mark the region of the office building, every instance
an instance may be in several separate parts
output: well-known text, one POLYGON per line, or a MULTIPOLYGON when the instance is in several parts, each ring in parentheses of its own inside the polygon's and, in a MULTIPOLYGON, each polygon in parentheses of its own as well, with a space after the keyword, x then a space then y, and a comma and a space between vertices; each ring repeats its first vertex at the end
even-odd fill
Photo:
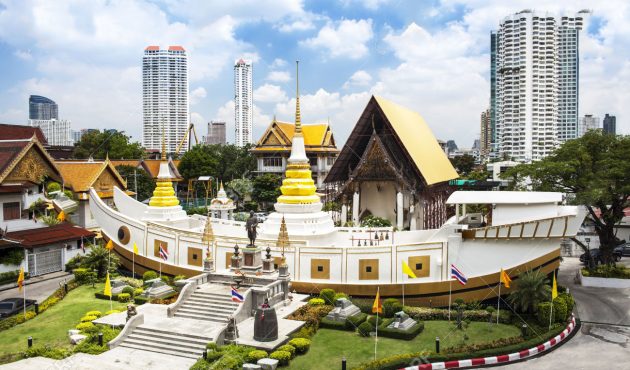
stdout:
POLYGON ((491 120, 492 110, 488 109, 481 113, 480 122, 479 154, 480 160, 481 162, 486 161, 489 157, 492 147, 492 135, 491 120))
POLYGON ((219 144, 223 145, 226 144, 226 123, 221 121, 212 121, 208 122, 207 135, 204 139, 204 143, 210 145, 219 144))
POLYGON ((497 66, 498 36, 498 32, 492 31, 490 36, 491 42, 490 48, 491 54, 490 83, 491 83, 490 100, 490 115, 489 113, 490 127, 489 139, 490 141, 490 152, 494 158, 497 152, 496 127, 496 118, 497 114, 496 109, 496 104, 497 70, 497 66))
POLYGON ((615 135, 616 133, 616 116, 608 115, 610 114, 606 113, 603 122, 603 132, 615 135))
POLYGON ((44 120, 59 119, 58 110, 58 105, 52 100, 48 98, 42 96, 34 95, 29 96, 29 120, 44 120))
POLYGON ((241 147, 253 142, 252 136, 253 116, 253 96, 252 77, 253 67, 251 61, 247 61, 240 59, 235 62, 234 71, 234 83, 235 95, 234 99, 235 107, 235 142, 236 146, 241 147))
POLYGON ((188 138, 186 134, 189 122, 189 85, 188 80, 187 57, 185 49, 180 46, 170 46, 166 49, 162 49, 158 46, 148 46, 144 51, 142 66, 143 80, 143 146, 148 150, 161 150, 163 135, 167 153, 175 153, 179 143, 183 140, 182 148, 187 148, 188 138))
POLYGON ((40 120, 30 119, 28 124, 32 127, 39 127, 42 131, 47 140, 48 145, 53 146, 71 146, 75 143, 72 137, 71 122, 67 120, 50 119, 46 120, 40 120))
POLYGON ((499 155, 523 162, 541 159, 548 155, 563 142, 578 137, 579 45, 579 34, 588 11, 581 11, 575 15, 558 17, 545 13, 537 13, 530 10, 525 10, 505 18, 501 23, 496 36, 498 45, 496 57, 496 141, 499 155))
POLYGON ((578 137, 583 136, 587 131, 599 129, 600 127, 600 121, 599 117, 594 116, 591 114, 586 114, 585 116, 580 118, 578 128, 578 137))

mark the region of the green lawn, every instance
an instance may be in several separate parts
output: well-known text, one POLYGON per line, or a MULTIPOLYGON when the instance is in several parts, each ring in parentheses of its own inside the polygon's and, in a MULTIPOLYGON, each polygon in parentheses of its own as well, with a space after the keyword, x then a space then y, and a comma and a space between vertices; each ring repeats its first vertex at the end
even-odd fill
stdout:
MULTIPOLYGON (((68 330, 74 328, 86 311, 97 310, 104 313, 110 309, 110 302, 106 300, 96 299, 93 293, 103 290, 104 284, 100 283, 95 288, 91 286, 81 286, 73 290, 61 301, 40 315, 26 322, 4 331, 0 332, 0 355, 21 351, 27 349, 27 337, 32 335, 35 345, 70 346, 67 334, 68 330)), ((126 306, 117 302, 113 302, 113 308, 124 310, 126 306)))
MULTIPOLYGON (((464 343, 469 344, 480 342, 486 342, 502 338, 520 336, 520 331, 516 326, 499 324, 490 324, 483 322, 471 322, 466 330, 456 330, 454 324, 446 321, 426 321, 424 331, 411 341, 382 338, 378 338, 378 358, 386 357, 390 355, 417 352, 425 350, 434 352, 436 335, 440 337, 442 349, 460 345, 464 343), (464 342, 464 335, 470 338, 464 342)), ((320 329, 312 339, 312 346, 306 355, 296 357, 290 364, 291 369, 299 369, 324 370, 341 368, 341 357, 346 356, 348 368, 356 366, 363 362, 372 360, 374 356, 374 338, 362 338, 353 332, 328 329, 320 329)))

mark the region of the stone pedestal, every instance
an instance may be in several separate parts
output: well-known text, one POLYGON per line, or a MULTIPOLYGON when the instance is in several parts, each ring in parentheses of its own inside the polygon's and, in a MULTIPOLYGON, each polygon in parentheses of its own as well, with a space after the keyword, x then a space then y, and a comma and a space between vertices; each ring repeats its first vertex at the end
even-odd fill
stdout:
POLYGON ((403 331, 408 329, 414 326, 417 322, 408 316, 409 315, 402 311, 395 313, 395 319, 388 327, 388 328, 393 329, 397 329, 403 331))
POLYGON ((242 257, 240 256, 233 255, 231 258, 231 270, 238 270, 241 268, 242 264, 242 257))
POLYGON ((254 325, 254 340, 262 342, 270 342, 278 339, 278 322, 276 312, 274 308, 260 307, 256 309, 254 325))
POLYGON ((243 261, 242 260, 241 270, 249 272, 255 273, 263 269, 262 256, 261 249, 257 247, 247 247, 242 249, 243 261))
POLYGON ((204 271, 205 272, 210 272, 214 271, 214 261, 211 259, 205 259, 203 263, 204 271))
POLYGON ((266 274, 271 274, 275 272, 273 259, 264 259, 263 262, 263 273, 266 274))
POLYGON ((149 288, 145 290, 141 295, 148 298, 162 298, 167 296, 173 293, 174 289, 159 279, 154 279, 151 284, 149 288))
POLYGON ((353 316, 360 313, 360 309, 346 298, 340 298, 335 301, 334 308, 326 317, 327 319, 340 322, 345 322, 348 317, 353 316))

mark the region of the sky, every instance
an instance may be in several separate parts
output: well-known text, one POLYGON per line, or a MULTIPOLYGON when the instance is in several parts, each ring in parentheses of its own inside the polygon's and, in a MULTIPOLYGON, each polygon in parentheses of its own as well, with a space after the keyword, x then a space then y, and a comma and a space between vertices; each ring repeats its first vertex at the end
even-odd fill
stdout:
POLYGON ((293 122, 295 102, 295 61, 300 60, 300 98, 303 123, 330 122, 339 147, 345 142, 371 95, 381 96, 420 113, 439 139, 454 139, 460 147, 470 147, 479 135, 480 115, 489 105, 490 31, 497 29, 501 19, 524 8, 559 15, 588 9, 592 12, 580 37, 580 115, 591 114, 602 117, 606 112, 617 115, 617 132, 630 134, 630 104, 626 103, 630 89, 630 2, 623 0, 598 1, 446 0, 411 1, 397 0, 257 0, 221 1, 200 0, 50 1, 0 0, 0 123, 26 124, 28 119, 28 98, 31 94, 47 96, 58 103, 60 118, 71 120, 73 128, 111 128, 123 130, 135 140, 141 140, 142 114, 142 79, 141 62, 144 48, 149 45, 182 45, 188 52, 191 118, 200 136, 206 135, 208 120, 222 120, 227 123, 228 141, 234 140, 233 77, 234 61, 243 58, 253 60, 254 106, 254 140, 258 140, 273 118, 293 122))

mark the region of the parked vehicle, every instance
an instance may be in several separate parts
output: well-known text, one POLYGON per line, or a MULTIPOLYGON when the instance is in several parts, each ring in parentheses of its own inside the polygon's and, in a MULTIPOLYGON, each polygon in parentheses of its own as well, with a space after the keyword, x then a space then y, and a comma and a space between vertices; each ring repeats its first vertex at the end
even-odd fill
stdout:
POLYGON ((615 247, 615 251, 616 253, 620 253, 621 256, 626 257, 630 257, 630 243, 625 243, 615 247))
MULTIPOLYGON (((595 264, 599 264, 603 263, 603 261, 600 250, 599 248, 593 248, 595 249, 590 249, 591 258, 592 258, 595 264)), ((621 260, 622 256, 622 251, 618 245, 613 251, 613 257, 615 262, 621 260)), ((579 258, 581 263, 588 264, 588 260, 587 253, 583 253, 579 258)))
POLYGON ((37 301, 27 299, 26 301, 22 298, 8 298, 0 301, 0 317, 7 317, 17 313, 23 310, 25 303, 27 308, 30 306, 34 305, 37 301))

